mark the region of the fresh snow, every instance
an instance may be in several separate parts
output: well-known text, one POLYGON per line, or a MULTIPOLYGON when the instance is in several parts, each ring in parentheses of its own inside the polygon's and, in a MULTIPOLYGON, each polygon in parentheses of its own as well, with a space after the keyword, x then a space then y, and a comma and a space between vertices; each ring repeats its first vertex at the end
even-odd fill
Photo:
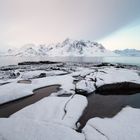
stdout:
POLYGON ((45 56, 49 57, 64 56, 85 56, 89 57, 102 56, 116 56, 118 55, 113 52, 104 48, 101 44, 95 42, 79 40, 80 41, 76 40, 67 39, 61 43, 50 45, 38 45, 38 46, 33 44, 29 44, 25 45, 19 49, 19 48, 14 49, 10 49, 3 55, 18 56, 26 56, 24 57, 33 56, 45 56))
POLYGON ((85 79, 87 80, 82 80, 77 83, 76 85, 76 89, 80 91, 81 92, 85 92, 90 93, 96 90, 96 89, 94 85, 95 83, 93 81, 89 80, 85 79))
MULTIPOLYGON (((20 76, 15 79, 4 80, 0 80, 0 83, 8 82, 12 82, 11 83, 4 85, 0 86, 0 92, 1 90, 0 99, 0 104, 17 99, 23 97, 33 94, 33 90, 39 88, 46 86, 53 85, 60 85, 62 90, 58 92, 53 94, 53 95, 66 94, 74 94, 76 89, 76 91, 81 91, 88 94, 93 92, 97 89, 95 88, 103 85, 108 84, 124 82, 131 82, 140 84, 140 77, 137 70, 128 69, 111 67, 96 68, 92 67, 92 68, 81 67, 81 66, 77 67, 67 66, 67 65, 61 68, 63 70, 52 70, 48 69, 48 71, 46 70, 36 70, 33 67, 34 71, 28 70, 29 71, 24 70, 22 73, 20 70, 15 70, 14 73, 16 73, 20 72, 20 76), (29 80, 27 79, 31 79, 31 84, 21 83, 17 83, 17 81, 24 80, 29 80), (41 73, 45 73, 47 77, 41 78, 37 78, 41 73)), ((10 71, 8 74, 10 75, 10 71)), ((7 73, 4 74, 7 75, 7 73)))
POLYGON ((112 118, 103 118, 105 119, 98 118, 94 118, 89 120, 86 125, 83 129, 83 133, 85 134, 86 138, 86 140, 122 140, 138 140, 140 137, 140 109, 130 108, 132 107, 126 107, 119 113, 116 116, 112 118))
POLYGON ((30 79, 38 77, 40 74, 45 73, 47 77, 50 76, 54 76, 64 74, 68 73, 67 72, 56 70, 51 71, 39 70, 34 70, 36 71, 32 71, 24 72, 21 76, 22 79, 30 79))
POLYGON ((33 94, 33 90, 41 87, 52 85, 61 85, 61 87, 65 93, 72 93, 73 95, 74 91, 74 87, 75 89, 73 82, 73 77, 72 77, 69 75, 62 75, 60 76, 54 76, 56 77, 51 76, 43 78, 35 79, 33 79, 31 84, 18 83, 15 81, 11 83, 1 86, 0 87, 1 94, 0 95, 0 104, 5 103, 9 101, 10 101, 33 94))
POLYGON ((113 52, 121 56, 130 56, 139 57, 140 55, 140 50, 132 49, 126 49, 122 50, 116 50, 113 52))
POLYGON ((84 90, 88 93, 96 90, 95 86, 99 87, 105 84, 108 84, 122 82, 126 82, 140 83, 140 75, 138 75, 139 71, 138 70, 117 68, 113 67, 94 67, 93 65, 87 66, 82 64, 76 65, 72 64, 62 65, 61 63, 61 67, 56 65, 27 66, 11 67, 16 70, 0 71, 0 83, 11 82, 11 83, 4 85, 0 85, 0 104, 33 94, 33 90, 42 87, 52 85, 60 85, 61 90, 57 92, 53 93, 48 97, 46 97, 39 101, 31 105, 26 107, 12 115, 8 118, 0 118, 0 140, 47 140, 45 139, 52 140, 86 140, 138 140, 140 137, 140 109, 137 109, 129 107, 125 108, 113 118, 93 118, 89 120, 83 129, 81 134, 75 131, 80 125, 78 122, 78 120, 82 114, 88 103, 86 97, 79 95, 75 94, 76 89, 80 90, 84 90), (32 84, 18 83, 19 80, 27 80, 30 79, 32 84), (13 73, 17 74, 19 71, 20 75, 16 77, 8 78, 13 73), (36 78, 42 73, 46 73, 46 77, 42 78, 36 78), (64 94, 68 94, 67 97, 63 97, 63 93, 64 94), (56 96, 61 94, 62 96, 56 96))
POLYGON ((34 120, 57 123, 63 125, 76 129, 76 123, 82 114, 87 105, 87 98, 81 95, 73 95, 69 97, 47 97, 34 104, 27 107, 17 112, 10 117, 14 118, 20 117, 18 118, 28 118, 34 120))
MULTIPOLYGON (((89 140, 129 140, 138 140, 140 137, 140 131, 139 127, 140 119, 140 110, 135 108, 127 107, 125 108, 113 118, 103 118, 105 119, 97 118, 93 118, 89 120, 84 128, 83 127, 82 133, 79 133, 75 131, 70 127, 61 122, 62 123, 60 123, 53 121, 53 117, 62 117, 61 113, 57 115, 57 111, 58 107, 56 107, 56 114, 54 113, 51 121, 51 117, 50 116, 50 120, 47 120, 41 119, 47 117, 48 114, 49 116, 52 111, 51 111, 47 113, 46 106, 42 106, 43 104, 42 102, 41 108, 39 103, 36 107, 30 108, 36 104, 32 105, 16 113, 9 118, 1 118, 0 121, 0 139, 15 140, 21 139, 26 140, 39 140, 37 139, 43 140, 47 138, 47 139, 52 140, 61 139, 68 140, 72 139, 75 140, 80 140, 84 139, 89 140), (35 119, 37 115, 39 119, 35 119), (39 107, 41 110, 40 112, 39 107), (27 114, 29 113, 30 115, 27 114)), ((67 120, 67 122, 71 123, 71 121, 67 120)), ((53 98, 51 97, 48 97, 45 99, 49 98, 53 98)), ((75 108, 72 108, 70 112, 75 108)), ((72 115, 68 116, 70 115, 67 116, 68 118, 72 115)), ((47 106, 47 101, 46 100, 46 104, 47 106)), ((74 104, 75 106, 76 108, 76 104, 74 104)), ((54 109, 52 106, 52 110, 54 109)))
POLYGON ((68 140, 83 140, 85 139, 83 134, 78 133, 74 130, 70 128, 65 126, 52 123, 43 122, 39 121, 31 120, 32 119, 14 118, 1 118, 0 121, 0 140, 63 140, 61 139, 68 140))
POLYGON ((103 68, 99 70, 99 71, 95 73, 95 76, 97 80, 96 85, 97 87, 101 86, 105 84, 117 83, 122 82, 127 82, 140 83, 140 77, 136 71, 127 69, 117 68, 111 67, 109 68, 103 68))
MULTIPOLYGON (((109 67, 110 68, 105 67, 103 68, 99 68, 97 69, 96 67, 96 71, 94 70, 95 71, 90 71, 90 72, 86 74, 88 75, 84 75, 84 78, 83 78, 76 83, 76 89, 82 92, 88 93, 87 94, 95 91, 97 87, 99 87, 103 85, 116 83, 127 82, 131 82, 140 84, 140 77, 137 72, 138 71, 132 70, 119 68, 109 67)), ((79 75, 80 77, 80 74, 79 75)))

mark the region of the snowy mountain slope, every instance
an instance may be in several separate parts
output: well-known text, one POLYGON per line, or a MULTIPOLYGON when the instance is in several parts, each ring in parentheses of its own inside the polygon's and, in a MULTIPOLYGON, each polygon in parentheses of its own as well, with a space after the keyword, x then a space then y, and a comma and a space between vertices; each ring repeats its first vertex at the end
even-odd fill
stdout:
POLYGON ((80 40, 82 41, 80 41, 67 39, 64 41, 60 44, 60 43, 54 46, 54 48, 49 51, 48 54, 50 56, 85 56, 89 57, 96 56, 113 56, 116 54, 110 51, 105 49, 102 45, 95 42, 85 41, 80 40))
POLYGON ((115 53, 104 48, 102 45, 95 42, 87 41, 79 40, 81 41, 75 40, 67 39, 61 43, 59 43, 55 45, 39 45, 37 46, 33 44, 29 44, 25 45, 20 48, 16 49, 9 49, 5 54, 5 55, 20 56, 47 56, 51 57, 58 56, 84 56, 88 57, 101 56, 116 56, 116 54, 115 53))
POLYGON ((126 49, 122 50, 116 50, 113 52, 122 56, 140 56, 140 50, 132 49, 126 49))
POLYGON ((5 54, 5 55, 16 56, 35 56, 42 55, 46 55, 47 49, 48 48, 44 45, 41 45, 37 46, 33 44, 27 44, 21 47, 22 48, 9 49, 5 54))

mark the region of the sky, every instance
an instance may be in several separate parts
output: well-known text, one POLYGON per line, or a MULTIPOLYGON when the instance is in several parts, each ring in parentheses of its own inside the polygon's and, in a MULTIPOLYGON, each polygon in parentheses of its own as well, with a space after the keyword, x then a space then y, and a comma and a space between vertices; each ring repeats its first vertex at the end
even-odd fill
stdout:
POLYGON ((0 0, 0 48, 19 47, 25 44, 31 43, 40 44, 47 44, 61 42, 67 38, 75 39, 80 40, 86 40, 97 41, 102 44, 108 49, 114 50, 116 49, 133 48, 140 49, 140 4, 140 0, 0 0))

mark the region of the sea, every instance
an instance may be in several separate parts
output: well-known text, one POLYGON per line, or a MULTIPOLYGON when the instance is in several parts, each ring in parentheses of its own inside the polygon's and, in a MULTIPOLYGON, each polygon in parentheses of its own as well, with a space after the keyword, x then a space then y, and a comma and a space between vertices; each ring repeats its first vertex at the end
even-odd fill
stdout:
POLYGON ((113 63, 113 64, 118 63, 131 65, 135 65, 140 66, 140 57, 126 57, 124 56, 118 57, 119 56, 115 57, 23 57, 7 56, 1 56, 0 59, 0 66, 16 65, 20 62, 29 61, 48 61, 65 62, 71 62, 88 63, 94 63, 96 64, 104 62, 113 63))

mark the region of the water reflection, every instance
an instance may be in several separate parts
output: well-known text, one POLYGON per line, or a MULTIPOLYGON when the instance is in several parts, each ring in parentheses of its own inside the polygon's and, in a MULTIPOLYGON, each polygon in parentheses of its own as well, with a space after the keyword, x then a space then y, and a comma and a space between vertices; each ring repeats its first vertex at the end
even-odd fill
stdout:
POLYGON ((95 64, 103 62, 117 63, 130 64, 135 65, 139 65, 140 67, 140 57, 49 57, 43 56, 45 57, 40 56, 36 57, 17 57, 11 56, 7 56, 5 57, 0 57, 0 66, 11 65, 15 65, 19 63, 19 62, 28 61, 51 61, 68 62, 73 62, 88 63, 86 62, 93 63, 97 63, 95 64))

